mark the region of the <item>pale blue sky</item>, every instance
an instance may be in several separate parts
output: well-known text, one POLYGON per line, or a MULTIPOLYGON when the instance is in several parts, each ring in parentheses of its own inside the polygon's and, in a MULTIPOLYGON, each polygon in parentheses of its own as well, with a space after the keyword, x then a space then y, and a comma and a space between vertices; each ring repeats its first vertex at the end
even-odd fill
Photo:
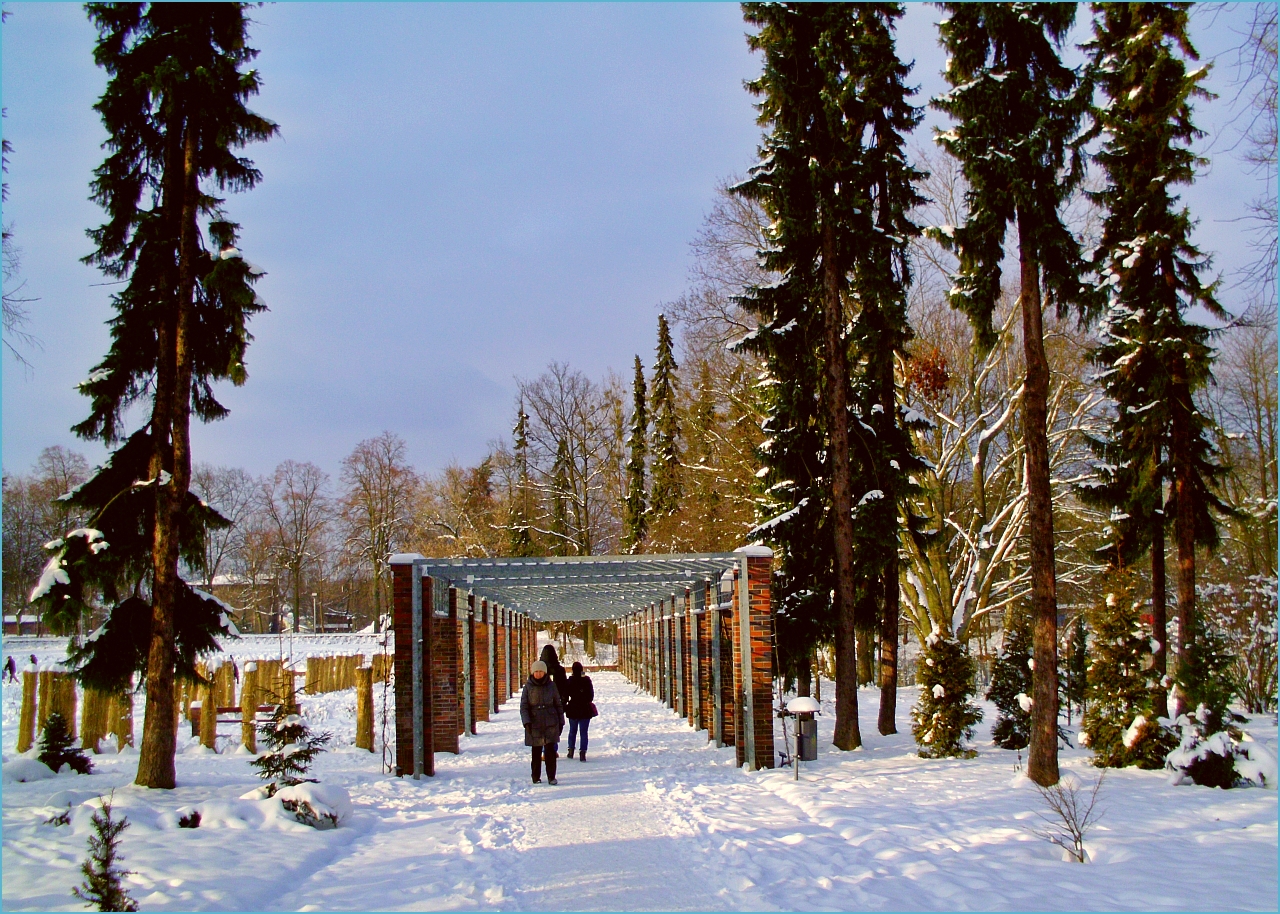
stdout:
MULTIPOLYGON (((251 107, 280 124, 281 138, 247 150, 265 175, 259 189, 229 199, 229 214, 243 224, 242 250, 269 272, 258 288, 272 310, 254 319, 247 386, 221 392, 231 417, 193 431, 196 458, 265 474, 283 459, 312 460, 333 474, 357 441, 388 429, 407 439, 412 462, 425 471, 480 459, 489 441, 510 434, 516 376, 531 377, 557 359, 598 378, 609 368, 628 374, 634 352, 650 364, 660 303, 680 296, 689 264, 688 246, 710 205, 717 180, 752 165, 760 132, 742 82, 758 73, 737 4, 279 4, 255 10, 252 37, 265 87, 251 107)), ((105 136, 92 106, 106 82, 91 60, 94 33, 79 5, 12 3, 3 32, 2 84, 6 135, 14 145, 4 220, 14 225, 33 316, 31 327, 44 349, 30 352, 31 373, 3 356, 3 459, 6 470, 25 472, 45 445, 62 444, 101 460, 102 448, 71 436, 69 426, 86 415, 86 401, 72 388, 105 353, 110 307, 100 274, 77 261, 91 249, 83 230, 103 221, 86 188, 105 136)), ((1235 219, 1258 188, 1225 150, 1188 199, 1202 220, 1202 243, 1229 270, 1248 257, 1235 219)), ((912 5, 900 33, 900 53, 916 60, 922 99, 942 88, 933 7, 912 5)), ((1224 13, 1197 37, 1206 56, 1237 43, 1247 10, 1224 13)), ((1227 105, 1219 103, 1198 117, 1224 151, 1230 143, 1227 105)), ((1227 100, 1233 95, 1226 59, 1212 78, 1227 100)))

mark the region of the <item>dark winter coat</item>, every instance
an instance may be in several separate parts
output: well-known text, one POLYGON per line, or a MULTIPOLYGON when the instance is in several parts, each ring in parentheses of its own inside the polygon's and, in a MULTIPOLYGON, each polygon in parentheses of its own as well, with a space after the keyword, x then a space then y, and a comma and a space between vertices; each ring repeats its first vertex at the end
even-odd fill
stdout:
POLYGON ((594 700, 594 690, 591 677, 574 675, 569 677, 567 685, 567 697, 565 703, 565 717, 576 720, 587 719, 591 717, 591 705, 594 700))
POLYGON ((544 677, 542 681, 538 681, 530 674, 522 690, 520 710, 525 736, 524 744, 531 747, 557 744, 565 724, 565 716, 560 692, 549 676, 544 677))
POLYGON ((562 697, 567 695, 567 675, 565 669, 559 662, 553 645, 547 644, 543 648, 539 659, 547 665, 547 675, 556 685, 562 697))

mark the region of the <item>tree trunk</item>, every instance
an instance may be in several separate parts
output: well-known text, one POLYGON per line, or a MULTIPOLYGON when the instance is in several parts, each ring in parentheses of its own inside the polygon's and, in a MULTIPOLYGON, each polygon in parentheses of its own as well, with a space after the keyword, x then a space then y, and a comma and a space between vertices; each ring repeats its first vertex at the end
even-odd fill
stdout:
POLYGON ((848 374, 847 358, 843 340, 844 310, 840 292, 840 278, 836 258, 834 227, 825 221, 822 228, 824 342, 827 395, 825 399, 830 447, 835 594, 836 642, 836 718, 833 745, 849 751, 862 745, 858 715, 858 671, 856 659, 854 571, 852 565, 853 535, 850 455, 849 450, 847 396, 848 374))
POLYGON ((880 634, 881 663, 880 670, 880 686, 881 690, 878 723, 878 730, 883 735, 896 734, 896 687, 898 660, 897 642, 900 610, 899 561, 895 542, 883 575, 884 588, 880 634))
MULTIPOLYGON (((1177 356, 1172 363, 1170 393, 1172 401, 1171 461, 1173 472, 1175 510, 1174 531, 1178 556, 1178 640, 1177 667, 1187 662, 1191 644, 1195 636, 1195 584, 1196 580, 1194 479, 1189 459, 1191 439, 1191 418, 1193 407, 1183 359, 1177 356)), ((1174 716, 1186 710, 1182 694, 1175 689, 1174 716)))
POLYGON ((168 789, 176 787, 175 761, 177 726, 174 701, 175 620, 179 586, 178 570, 179 520, 190 479, 189 423, 191 374, 190 345, 197 197, 195 133, 185 130, 181 113, 170 114, 166 167, 165 201, 177 224, 173 226, 178 245, 173 308, 157 326, 158 357, 152 423, 153 449, 150 473, 156 483, 156 505, 153 535, 153 602, 148 662, 144 729, 135 783, 141 786, 168 789), (167 485, 158 484, 162 471, 172 474, 167 485))
POLYGON ((1040 786, 1051 786, 1059 780, 1057 748, 1058 691, 1057 676, 1057 618, 1053 520, 1047 434, 1047 402, 1049 387, 1049 370, 1043 342, 1042 310, 1037 261, 1034 257, 1028 216, 1019 212, 1021 302, 1026 369, 1023 399, 1030 544, 1031 600, 1033 623, 1033 703, 1027 776, 1040 786))
POLYGON ((797 671, 796 686, 796 693, 798 697, 811 697, 812 691, 812 670, 807 658, 800 665, 797 671))
MULTIPOLYGON (((1168 691, 1163 681, 1167 671, 1167 638, 1165 544, 1162 482, 1160 480, 1161 490, 1157 497, 1159 502, 1158 512, 1154 515, 1151 527, 1151 544, 1152 620, 1153 638, 1158 646, 1153 652, 1153 672, 1156 678, 1156 684, 1152 694, 1153 710, 1157 717, 1168 717, 1167 699, 1168 691)), ((1160 461, 1160 450, 1157 445, 1154 456, 1156 467, 1160 461)))

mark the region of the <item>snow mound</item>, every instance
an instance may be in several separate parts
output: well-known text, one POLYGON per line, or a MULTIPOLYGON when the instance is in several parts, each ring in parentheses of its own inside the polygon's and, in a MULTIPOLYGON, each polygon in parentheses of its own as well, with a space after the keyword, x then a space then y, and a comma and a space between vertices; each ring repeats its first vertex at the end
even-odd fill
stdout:
POLYGON ((353 807, 348 793, 343 787, 311 783, 302 783, 280 789, 275 795, 285 809, 294 814, 299 821, 317 828, 332 828, 349 818, 353 807))
POLYGON ((54 778, 56 774, 47 766, 35 758, 19 758, 10 762, 3 764, 2 777, 3 784, 29 782, 54 778))
POLYGON ((805 696, 800 696, 789 701, 786 706, 788 712, 794 714, 819 712, 821 709, 819 703, 811 697, 805 696))

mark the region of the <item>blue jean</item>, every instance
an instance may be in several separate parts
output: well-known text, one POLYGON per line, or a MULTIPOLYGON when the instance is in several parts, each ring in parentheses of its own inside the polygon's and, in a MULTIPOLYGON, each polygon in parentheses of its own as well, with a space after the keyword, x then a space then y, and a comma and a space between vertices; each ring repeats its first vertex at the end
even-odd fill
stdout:
POLYGON ((576 736, 580 730, 581 735, 580 748, 583 753, 588 749, 588 733, 590 718, 578 719, 569 718, 568 752, 571 758, 574 752, 576 736))

